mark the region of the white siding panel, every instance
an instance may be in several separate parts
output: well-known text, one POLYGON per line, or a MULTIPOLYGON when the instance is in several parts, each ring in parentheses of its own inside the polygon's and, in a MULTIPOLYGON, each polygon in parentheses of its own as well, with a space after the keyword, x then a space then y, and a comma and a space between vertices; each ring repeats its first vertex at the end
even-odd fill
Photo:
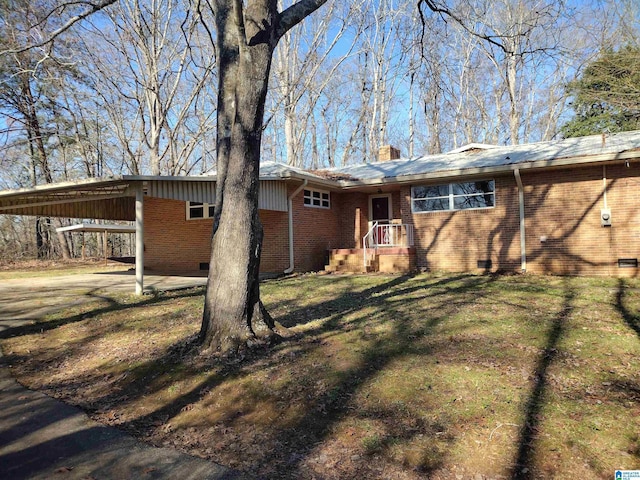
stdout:
POLYGON ((152 197, 177 200, 198 202, 215 204, 215 182, 211 181, 170 181, 154 180, 148 182, 148 195, 152 197))
POLYGON ((259 208, 264 210, 287 211, 287 191, 285 182, 279 181, 260 181, 259 202, 259 208))
MULTIPOLYGON (((148 195, 152 197, 177 200, 198 202, 215 204, 215 182, 209 181, 172 181, 154 180, 148 182, 148 195)), ((264 210, 287 211, 287 195, 286 184, 281 181, 261 181, 259 193, 259 208, 264 210)))

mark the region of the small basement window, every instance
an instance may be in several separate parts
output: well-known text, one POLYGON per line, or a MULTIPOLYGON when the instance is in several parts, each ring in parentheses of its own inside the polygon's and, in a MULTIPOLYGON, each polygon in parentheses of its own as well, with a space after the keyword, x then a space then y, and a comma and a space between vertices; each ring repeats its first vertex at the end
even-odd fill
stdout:
POLYGON ((490 270, 492 267, 492 261, 491 259, 488 259, 484 260, 477 260, 477 268, 480 269, 490 270))
POLYGON ((310 189, 305 189, 303 196, 304 201, 304 205, 308 207, 322 208, 329 209, 330 207, 330 193, 325 191, 310 189))
POLYGON ((618 261, 618 267, 621 268, 637 268, 638 266, 638 259, 636 258, 619 258, 618 261))
POLYGON ((187 201, 186 204, 186 220, 202 219, 213 218, 215 205, 213 204, 198 202, 191 202, 187 201))

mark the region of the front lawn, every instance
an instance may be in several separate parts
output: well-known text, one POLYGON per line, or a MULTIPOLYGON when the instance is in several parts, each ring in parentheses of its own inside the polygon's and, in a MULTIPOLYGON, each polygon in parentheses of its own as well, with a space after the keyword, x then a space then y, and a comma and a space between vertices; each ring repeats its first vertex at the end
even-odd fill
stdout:
POLYGON ((79 259, 61 260, 28 260, 11 262, 4 259, 0 259, 0 281, 5 280, 24 278, 31 278, 50 277, 88 273, 107 272, 124 272, 131 268, 131 265, 110 261, 105 263, 104 259, 94 258, 83 260, 79 259))
POLYGON ((4 352, 20 382, 84 408, 93 418, 124 429, 157 445, 174 447, 262 478, 436 478, 613 478, 615 469, 640 469, 640 280, 516 276, 432 275, 409 276, 305 276, 269 281, 262 284, 263 299, 275 318, 295 335, 269 350, 252 351, 240 361, 199 356, 190 348, 199 328, 203 299, 201 289, 138 298, 122 295, 75 307, 1 341, 4 352))

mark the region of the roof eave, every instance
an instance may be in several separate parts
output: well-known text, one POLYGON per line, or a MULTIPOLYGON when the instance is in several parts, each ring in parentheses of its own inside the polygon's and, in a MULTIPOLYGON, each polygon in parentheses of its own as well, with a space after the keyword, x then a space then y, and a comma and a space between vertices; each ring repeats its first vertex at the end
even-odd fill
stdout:
POLYGON ((341 181, 327 179, 313 175, 309 175, 290 171, 285 173, 280 177, 277 178, 277 180, 307 180, 311 184, 322 186, 329 188, 340 189, 342 185, 341 181))
POLYGON ((604 154, 579 157, 570 157, 548 160, 533 161, 488 167, 480 167, 461 169, 457 169, 419 174, 403 175, 374 179, 351 181, 340 181, 340 187, 347 190, 362 187, 393 184, 406 184, 421 180, 433 180, 457 177, 466 177, 491 174, 512 172, 516 170, 551 169, 569 166, 595 164, 604 164, 622 160, 640 159, 640 151, 632 150, 613 154, 604 154))
POLYGON ((213 175, 181 176, 158 176, 136 175, 125 175, 121 178, 126 181, 175 181, 198 182, 204 182, 208 181, 215 182, 217 177, 213 175))

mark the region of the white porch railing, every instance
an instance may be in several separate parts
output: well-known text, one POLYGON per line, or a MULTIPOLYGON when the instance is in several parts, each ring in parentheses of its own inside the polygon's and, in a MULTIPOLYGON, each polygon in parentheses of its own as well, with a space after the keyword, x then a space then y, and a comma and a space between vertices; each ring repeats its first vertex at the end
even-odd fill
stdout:
POLYGON ((409 224, 379 224, 376 220, 371 228, 363 238, 363 248, 364 266, 367 267, 367 249, 376 249, 380 247, 410 247, 414 245, 414 234, 413 225, 409 224))

